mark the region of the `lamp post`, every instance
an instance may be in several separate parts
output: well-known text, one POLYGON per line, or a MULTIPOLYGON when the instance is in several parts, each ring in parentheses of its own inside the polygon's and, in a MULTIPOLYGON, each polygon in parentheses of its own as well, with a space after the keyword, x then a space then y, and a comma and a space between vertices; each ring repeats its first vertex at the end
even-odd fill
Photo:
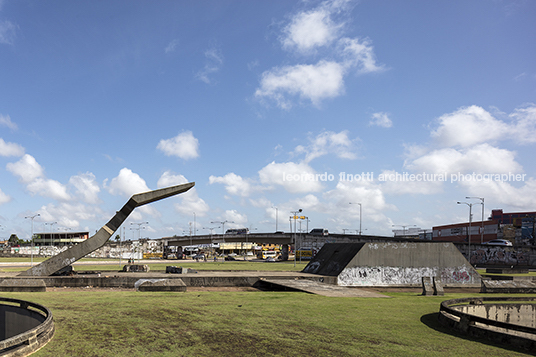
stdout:
POLYGON ((467 204, 465 205, 469 206, 469 218, 468 237, 468 258, 470 265, 471 263, 471 252, 470 248, 471 242, 471 233, 472 213, 472 209, 473 203, 461 202, 457 202, 457 204, 467 204))
POLYGON ((35 217, 41 216, 39 215, 41 214, 36 214, 32 216, 26 216, 25 219, 31 219, 31 257, 31 265, 33 268, 33 248, 34 244, 33 237, 34 221, 35 217))
MULTIPOLYGON (((355 203, 359 205, 360 211, 359 228, 359 235, 363 234, 362 233, 362 204, 360 203, 355 203)), ((351 202, 349 202, 349 204, 354 204, 351 202)))
POLYGON ((294 259, 294 268, 296 265, 296 257, 297 251, 296 232, 296 222, 298 217, 297 214, 302 212, 302 211, 301 207, 299 210, 290 212, 293 214, 294 222, 294 252, 295 250, 294 259))
POLYGON ((53 230, 53 226, 57 224, 57 222, 52 222, 51 224, 50 222, 51 230, 51 247, 53 244, 53 236, 54 238, 53 230))
POLYGON ((484 198, 482 197, 466 197, 466 199, 477 199, 481 200, 482 210, 482 214, 481 231, 481 244, 483 244, 484 226, 484 211, 485 213, 484 204, 484 198))
POLYGON ((278 229, 278 208, 274 206, 271 207, 274 208, 276 212, 276 230, 275 230, 277 233, 278 229))

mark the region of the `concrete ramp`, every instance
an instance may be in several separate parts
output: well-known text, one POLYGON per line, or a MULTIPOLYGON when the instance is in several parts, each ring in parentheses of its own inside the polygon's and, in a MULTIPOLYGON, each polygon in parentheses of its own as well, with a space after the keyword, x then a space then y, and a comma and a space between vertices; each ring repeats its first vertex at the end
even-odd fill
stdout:
POLYGON ((268 284, 279 289, 300 291, 330 297, 376 297, 385 298, 390 297, 385 295, 356 288, 345 287, 329 284, 321 283, 316 281, 304 279, 262 279, 262 284, 264 285, 268 284))
POLYGON ((422 277, 436 277, 442 280, 445 287, 462 286, 470 286, 479 287, 481 283, 480 276, 452 243, 438 242, 409 242, 405 243, 327 243, 305 268, 303 272, 337 277, 337 285, 342 286, 380 286, 421 287, 422 277))

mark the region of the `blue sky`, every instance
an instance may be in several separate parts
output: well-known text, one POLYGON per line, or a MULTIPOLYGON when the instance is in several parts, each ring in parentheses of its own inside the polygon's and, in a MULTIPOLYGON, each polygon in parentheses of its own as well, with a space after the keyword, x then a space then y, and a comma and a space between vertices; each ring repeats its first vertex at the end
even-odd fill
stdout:
MULTIPOLYGON (((362 208, 364 234, 392 235, 393 225, 415 225, 422 228, 468 220, 468 207, 455 204, 467 196, 485 197, 486 215, 493 207, 511 211, 536 210, 536 189, 534 157, 536 138, 536 24, 536 3, 532 1, 168 1, 0 1, 0 239, 16 232, 22 239, 30 236, 31 224, 27 216, 37 214, 34 231, 97 230, 135 193, 195 180, 192 192, 135 210, 125 225, 128 240, 138 234, 130 223, 149 221, 141 236, 152 238, 188 233, 195 218, 198 235, 226 220, 225 228, 246 227, 262 232, 274 231, 278 212, 278 230, 288 230, 290 212, 301 208, 310 221, 309 228, 324 227, 334 232, 359 228, 359 202, 362 208)), ((480 206, 475 206, 475 220, 480 218, 480 206)))

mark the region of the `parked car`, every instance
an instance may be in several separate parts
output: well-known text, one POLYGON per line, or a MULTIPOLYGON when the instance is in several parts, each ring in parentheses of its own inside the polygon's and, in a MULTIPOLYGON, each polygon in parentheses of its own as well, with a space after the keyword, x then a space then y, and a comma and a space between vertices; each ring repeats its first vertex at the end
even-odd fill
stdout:
POLYGON ((200 260, 205 260, 205 255, 203 254, 198 254, 194 256, 193 255, 193 259, 197 261, 200 260))
POLYGON ((510 240, 500 239, 495 239, 484 243, 485 244, 490 245, 507 246, 513 246, 512 242, 508 241, 510 240))

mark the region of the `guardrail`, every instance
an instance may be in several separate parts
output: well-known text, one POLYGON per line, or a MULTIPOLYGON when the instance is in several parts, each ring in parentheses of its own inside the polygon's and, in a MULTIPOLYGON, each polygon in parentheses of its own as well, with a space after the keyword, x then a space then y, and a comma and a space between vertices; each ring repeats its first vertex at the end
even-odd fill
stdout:
MULTIPOLYGON (((0 341, 0 356, 26 356, 38 350, 48 343, 52 338, 55 332, 55 328, 52 314, 49 309, 41 305, 27 301, 17 299, 0 297, 0 307, 14 309, 16 314, 19 309, 20 314, 29 319, 35 319, 40 316, 39 320, 44 320, 36 326, 13 336, 0 341)), ((9 327, 10 322, 8 318, 5 322, 6 328, 9 327)))

